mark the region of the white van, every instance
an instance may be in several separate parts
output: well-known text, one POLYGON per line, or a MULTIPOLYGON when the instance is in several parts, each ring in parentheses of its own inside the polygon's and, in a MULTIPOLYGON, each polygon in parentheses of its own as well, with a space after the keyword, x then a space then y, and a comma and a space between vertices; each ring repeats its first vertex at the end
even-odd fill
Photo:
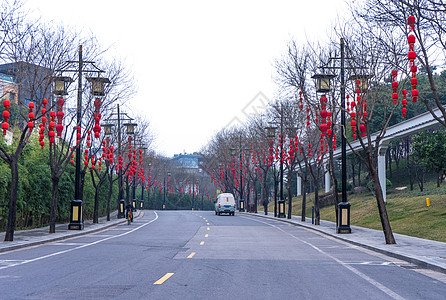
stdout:
POLYGON ((223 193, 218 196, 216 201, 215 202, 215 213, 216 215, 220 215, 223 213, 227 213, 230 215, 234 216, 236 208, 236 205, 234 197, 231 193, 223 193))

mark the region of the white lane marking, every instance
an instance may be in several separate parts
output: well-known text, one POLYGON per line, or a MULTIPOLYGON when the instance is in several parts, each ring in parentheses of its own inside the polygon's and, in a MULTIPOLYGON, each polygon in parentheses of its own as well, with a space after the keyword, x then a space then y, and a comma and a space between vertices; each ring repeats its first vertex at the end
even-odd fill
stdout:
POLYGON ((311 247, 317 251, 323 254, 332 259, 355 274, 362 278, 394 299, 403 300, 406 299, 385 286, 373 279, 351 266, 346 263, 327 253, 316 246, 295 236, 292 234, 285 231, 279 227, 274 225, 247 217, 243 217, 251 220, 271 226, 281 231, 286 234, 290 235, 293 238, 311 247))
POLYGON ((67 243, 61 242, 57 242, 55 243, 51 243, 47 245, 54 245, 69 246, 75 246, 84 245, 88 243, 75 243, 65 242, 67 243))
POLYGON ((0 267, 0 270, 6 269, 12 267, 21 265, 37 261, 55 256, 66 253, 76 250, 95 245, 108 240, 124 236, 134 232, 150 224, 158 219, 158 214, 154 211, 156 217, 152 220, 137 227, 129 231, 113 236, 107 237, 97 241, 90 243, 81 245, 77 247, 57 252, 39 257, 33 259, 21 261, 17 263, 8 265, 6 266, 0 267))

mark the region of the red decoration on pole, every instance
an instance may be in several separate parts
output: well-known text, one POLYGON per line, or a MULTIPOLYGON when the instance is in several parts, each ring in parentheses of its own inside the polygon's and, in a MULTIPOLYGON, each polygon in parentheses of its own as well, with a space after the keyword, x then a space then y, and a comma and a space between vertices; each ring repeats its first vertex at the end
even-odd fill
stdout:
POLYGON ((299 96, 300 106, 299 104, 300 110, 303 110, 303 104, 302 91, 299 91, 299 96))
POLYGON ((3 103, 4 108, 5 106, 5 111, 3 112, 3 116, 4 120, 2 124, 3 135, 6 135, 6 132, 9 128, 8 120, 10 116, 9 107, 10 109, 10 101, 8 100, 4 100, 3 103))
POLYGON ((416 21, 414 16, 409 16, 407 22, 409 26, 409 34, 407 39, 408 41, 409 46, 409 50, 408 57, 410 70, 412 74, 411 84, 412 86, 412 90, 411 94, 413 98, 413 102, 416 103, 417 101, 418 96, 417 85, 417 80, 416 76, 417 68, 415 65, 416 53, 414 49, 415 41, 416 43, 416 38, 414 33, 415 21, 416 21))
POLYGON ((101 128, 99 124, 101 118, 100 109, 102 103, 101 102, 100 98, 96 98, 94 102, 95 110, 95 111, 93 116, 95 120, 95 124, 93 128, 94 135, 96 139, 98 139, 100 134, 101 128))
POLYGON ((33 110, 35 106, 33 102, 31 102, 30 101, 29 106, 30 111, 28 115, 29 119, 28 125, 29 131, 30 132, 32 132, 34 125, 33 121, 34 119, 34 115, 33 110))
POLYGON ((403 94, 402 106, 403 104, 402 113, 402 117, 406 117, 406 113, 407 111, 406 107, 407 101, 406 97, 407 95, 407 90, 404 89, 402 92, 403 94))
POLYGON ((63 130, 63 127, 62 123, 64 115, 63 108, 65 101, 61 96, 59 99, 57 99, 57 121, 56 130, 58 138, 59 136, 60 138, 63 130))
POLYGON ((55 122, 56 113, 53 111, 51 111, 50 114, 50 121, 48 127, 48 137, 49 135, 50 146, 54 145, 55 137, 56 134, 54 130, 55 126, 55 122))

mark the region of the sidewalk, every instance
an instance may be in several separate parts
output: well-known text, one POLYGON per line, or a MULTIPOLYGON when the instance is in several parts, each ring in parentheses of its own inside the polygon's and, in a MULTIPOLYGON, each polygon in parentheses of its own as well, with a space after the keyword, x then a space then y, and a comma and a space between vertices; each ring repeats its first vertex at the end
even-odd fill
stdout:
MULTIPOLYGON (((56 233, 52 234, 49 234, 49 226, 30 230, 18 230, 14 232, 14 242, 4 242, 5 232, 0 233, 0 253, 22 248, 41 244, 80 236, 100 231, 113 226, 127 222, 125 218, 117 219, 117 210, 110 214, 110 221, 106 222, 106 217, 101 217, 98 224, 93 224, 92 220, 88 220, 84 221, 84 230, 68 230, 68 224, 60 224, 56 225, 56 233)), ((135 218, 139 217, 142 211, 138 210, 135 214, 135 218)))
POLYGON ((352 234, 336 234, 336 223, 321 220, 321 225, 318 226, 311 224, 311 218, 306 218, 306 222, 302 222, 300 216, 294 216, 290 219, 282 218, 275 218, 273 213, 266 215, 262 212, 256 214, 252 213, 243 213, 241 214, 249 215, 282 221, 314 230, 344 241, 378 252, 415 264, 423 268, 431 269, 440 272, 446 273, 446 243, 422 239, 394 233, 396 244, 392 245, 385 244, 385 237, 382 231, 364 228, 355 226, 351 226, 352 234))

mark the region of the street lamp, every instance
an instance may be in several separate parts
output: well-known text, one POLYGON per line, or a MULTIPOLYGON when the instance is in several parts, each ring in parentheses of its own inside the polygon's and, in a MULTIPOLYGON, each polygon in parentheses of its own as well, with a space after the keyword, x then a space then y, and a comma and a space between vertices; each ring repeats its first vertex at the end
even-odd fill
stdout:
MULTIPOLYGON (((143 210, 144 208, 144 186, 142 179, 143 180, 141 177, 141 194, 140 209, 143 210)), ((146 149, 147 149, 141 141, 140 148, 140 155, 145 157, 146 153, 146 149)), ((144 165, 139 166, 142 168, 143 166, 144 165)), ((142 163, 142 158, 141 160, 141 165, 142 163)), ((141 175, 144 177, 144 174, 141 175)))
MULTIPOLYGON (((240 188, 239 210, 240 212, 244 212, 245 210, 245 202, 243 198, 243 184, 242 180, 243 180, 242 174, 243 168, 243 164, 242 159, 243 159, 242 155, 241 140, 240 138, 240 153, 239 157, 240 161, 240 172, 239 176, 240 188)), ((230 149, 232 157, 235 157, 236 151, 235 147, 230 149)))
POLYGON ((64 76, 54 76, 52 79, 54 83, 53 95, 60 96, 68 95, 67 89, 68 89, 69 84, 73 82, 72 78, 64 76))
MULTIPOLYGON (((164 182, 163 191, 164 197, 163 204, 162 208, 163 210, 166 209, 166 180, 164 176, 164 182)), ((169 170, 167 173, 168 178, 170 178, 171 174, 171 173, 169 170)))
MULTIPOLYGON (((276 127, 265 127, 267 136, 268 140, 269 138, 270 156, 273 156, 273 148, 275 136, 276 127)), ((273 171, 274 177, 273 175, 274 181, 274 217, 277 217, 277 188, 276 176, 275 171, 276 173, 275 163, 273 163, 273 171)), ((273 162, 273 158, 269 156, 269 161, 273 162)))
MULTIPOLYGON (((100 79, 99 74, 104 72, 97 67, 92 61, 83 61, 82 50, 82 45, 80 45, 78 49, 78 61, 67 61, 62 68, 55 72, 72 72, 77 73, 78 77, 77 111, 76 114, 77 120, 76 125, 79 135, 82 122, 82 97, 83 91, 82 76, 84 72, 94 73, 98 74, 98 81, 102 82, 102 88, 105 83, 111 83, 108 79, 104 78, 100 79), (88 65, 93 66, 93 69, 86 70, 84 67, 88 65), (70 66, 74 64, 77 65, 77 69, 71 69, 70 66)), ((82 215, 82 204, 83 206, 81 191, 81 180, 80 176, 81 170, 81 145, 79 142, 76 146, 75 182, 75 192, 74 199, 71 203, 70 218, 70 222, 68 226, 68 230, 82 230, 84 226, 82 215)), ((67 95, 67 89, 69 84, 74 81, 70 77, 60 76, 53 77, 54 85, 54 89, 53 93, 58 96, 67 95)), ((105 96, 104 92, 97 96, 105 96)), ((92 87, 92 91, 96 89, 96 87, 92 87)))
MULTIPOLYGON (((345 95, 345 59, 347 59, 344 52, 344 39, 340 38, 340 67, 326 67, 332 69, 340 69, 340 82, 341 104, 341 130, 343 131, 341 135, 341 176, 342 196, 341 201, 338 205, 337 227, 336 229, 337 233, 351 233, 350 220, 350 205, 347 198, 347 174, 346 151, 346 136, 345 95)), ((335 75, 317 74, 311 77, 317 80, 317 92, 328 92, 330 89, 329 82, 335 75)), ((350 79, 366 79, 360 81, 367 84, 367 79, 371 78, 371 75, 361 75, 359 76, 350 76, 350 79)))
POLYGON ((111 123, 106 123, 108 124, 102 124, 102 128, 104 129, 104 135, 109 136, 112 134, 112 127, 115 125, 111 123))
MULTIPOLYGON (((107 123, 102 125, 104 129, 106 135, 112 135, 111 129, 116 123, 110 123, 116 121, 117 129, 117 143, 118 155, 120 163, 117 171, 118 173, 118 213, 117 218, 125 218, 125 213, 124 208, 126 203, 123 196, 124 190, 123 184, 122 155, 122 139, 121 122, 126 121, 130 123, 133 119, 126 113, 120 111, 120 106, 121 105, 117 104, 117 112, 112 112, 109 118, 105 120, 107 123)), ((133 126, 130 132, 134 132, 133 126)))
POLYGON ((129 135, 134 135, 135 133, 135 127, 138 125, 135 123, 127 123, 123 125, 126 126, 126 133, 129 135))
MULTIPOLYGON (((130 123, 130 122, 123 125, 126 127, 126 132, 129 136, 128 141, 131 143, 133 139, 134 142, 133 149, 135 148, 136 144, 136 140, 134 136, 135 134, 135 127, 138 125, 135 123, 130 123)), ((135 197, 136 192, 135 173, 132 167, 129 167, 130 172, 134 172, 132 178, 133 176, 132 183, 132 204, 135 209, 136 209, 136 195, 135 197)), ((136 159, 132 156, 134 155, 132 150, 130 154, 129 152, 129 157, 128 165, 133 164, 134 159, 136 159)), ((126 183, 127 189, 127 199, 129 202, 129 191, 128 186, 129 176, 125 176, 127 177, 127 185, 126 183)), ((131 149, 131 145, 132 144, 129 144, 129 149, 131 149)))
POLYGON ((105 84, 109 84, 110 82, 111 81, 107 78, 97 77, 88 77, 86 78, 88 82, 92 83, 92 85, 91 94, 94 96, 105 96, 105 84))
POLYGON ((316 79, 316 85, 317 89, 316 92, 323 93, 329 92, 330 90, 330 80, 335 77, 335 75, 327 74, 316 74, 311 77, 314 79, 316 79))

